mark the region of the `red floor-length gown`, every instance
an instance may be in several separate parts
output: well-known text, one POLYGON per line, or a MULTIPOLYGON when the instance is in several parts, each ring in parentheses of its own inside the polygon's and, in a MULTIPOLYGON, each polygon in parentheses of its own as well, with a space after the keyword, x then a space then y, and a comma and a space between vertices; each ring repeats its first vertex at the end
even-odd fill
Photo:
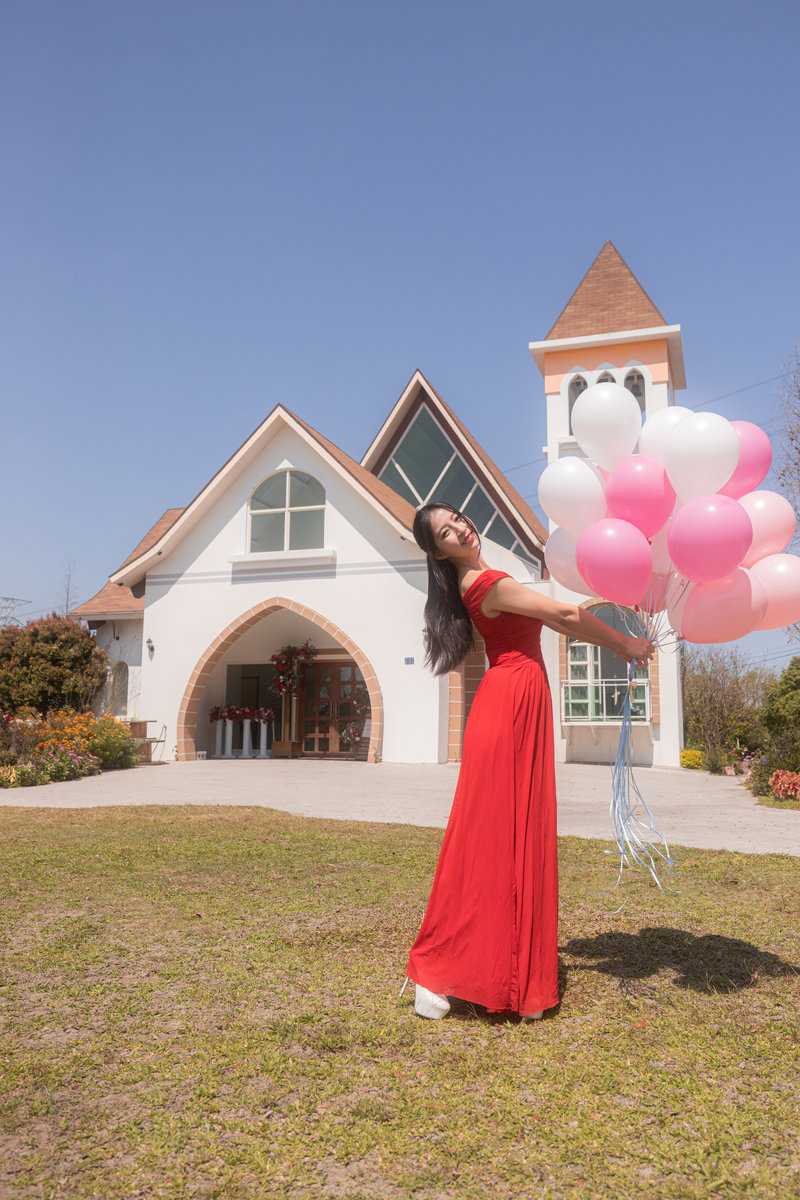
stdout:
POLYGON ((465 729, 462 762, 455 795, 423 924, 409 956, 408 978, 433 991, 478 1003, 492 1011, 535 1012, 558 1005, 557 910, 558 900, 555 779, 551 700, 540 648, 541 621, 507 612, 488 619, 479 606, 504 571, 485 570, 463 595, 464 605, 485 641, 490 666, 478 688, 465 729))

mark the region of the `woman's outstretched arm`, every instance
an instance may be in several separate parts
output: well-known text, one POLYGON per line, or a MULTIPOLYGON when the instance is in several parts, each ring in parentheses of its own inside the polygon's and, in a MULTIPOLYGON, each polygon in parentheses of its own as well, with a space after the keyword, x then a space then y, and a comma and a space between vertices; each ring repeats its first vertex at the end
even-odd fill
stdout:
POLYGON ((481 607, 489 618, 503 612, 509 612, 538 619, 559 633, 609 649, 629 662, 635 658, 641 662, 650 661, 656 648, 648 639, 630 637, 610 627, 586 610, 578 606, 554 600, 530 589, 509 578, 499 579, 485 598, 481 607))

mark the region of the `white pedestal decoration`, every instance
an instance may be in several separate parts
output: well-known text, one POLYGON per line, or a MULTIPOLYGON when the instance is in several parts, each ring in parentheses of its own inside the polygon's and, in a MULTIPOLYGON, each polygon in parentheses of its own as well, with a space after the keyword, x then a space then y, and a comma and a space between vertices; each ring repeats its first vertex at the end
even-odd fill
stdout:
POLYGON ((223 723, 220 719, 215 722, 215 743, 214 758, 220 758, 222 754, 222 743, 223 723))
POLYGON ((267 722, 263 720, 259 722, 260 728, 259 747, 258 758, 264 758, 269 757, 269 752, 267 748, 267 722))
POLYGON ((233 757, 232 749, 233 731, 233 722, 226 718, 225 721, 225 748, 222 757, 228 759, 233 757))
POLYGON ((242 748, 241 757, 245 759, 251 758, 253 754, 251 726, 251 718, 245 718, 242 723, 243 727, 242 748))

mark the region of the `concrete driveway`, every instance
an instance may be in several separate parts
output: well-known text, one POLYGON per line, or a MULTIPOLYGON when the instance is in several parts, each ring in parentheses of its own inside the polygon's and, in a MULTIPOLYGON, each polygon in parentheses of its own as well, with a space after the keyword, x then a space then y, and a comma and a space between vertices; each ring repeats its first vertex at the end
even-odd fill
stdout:
MULTIPOLYGON (((0 807, 81 808, 122 805, 203 805, 266 806, 302 816, 445 827, 457 777, 457 767, 414 764, 383 764, 303 759, 291 760, 209 761, 152 765, 44 787, 0 791, 0 807)), ((748 790, 735 778, 676 769, 642 768, 635 772, 638 785, 669 844, 760 853, 781 853, 800 856, 800 812, 759 806, 748 790)), ((609 839, 610 766, 567 764, 558 767, 559 835, 609 839)))

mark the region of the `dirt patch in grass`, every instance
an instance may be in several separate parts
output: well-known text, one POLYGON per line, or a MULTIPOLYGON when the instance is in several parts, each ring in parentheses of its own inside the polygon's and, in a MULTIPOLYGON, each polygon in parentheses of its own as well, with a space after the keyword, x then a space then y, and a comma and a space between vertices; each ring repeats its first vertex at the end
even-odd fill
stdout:
POLYGON ((800 1036, 796 1019, 800 997, 800 875, 795 858, 678 849, 681 873, 665 896, 640 877, 625 881, 629 901, 621 913, 605 843, 561 840, 561 1005, 535 1026, 458 1001, 446 1022, 420 1022, 400 992, 407 952, 424 910, 442 832, 405 827, 305 820, 262 809, 136 809, 3 811, 0 817, 3 958, 0 979, 0 1199, 31 1200, 319 1197, 422 1198, 534 1196, 772 1197, 800 1192, 800 1036))

